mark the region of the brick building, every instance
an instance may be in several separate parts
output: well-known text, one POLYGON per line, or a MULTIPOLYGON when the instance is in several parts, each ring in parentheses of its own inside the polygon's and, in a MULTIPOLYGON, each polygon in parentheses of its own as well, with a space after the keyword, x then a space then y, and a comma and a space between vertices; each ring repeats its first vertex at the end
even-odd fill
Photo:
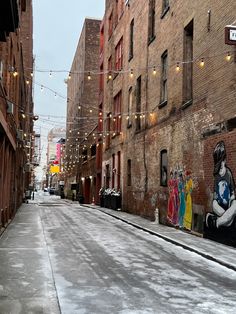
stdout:
POLYGON ((47 178, 46 182, 46 186, 51 188, 52 187, 58 190, 60 181, 64 181, 63 178, 63 167, 64 151, 66 132, 65 128, 54 128, 49 131, 47 139, 48 139, 47 150, 47 172, 46 176, 47 178))
POLYGON ((31 174, 33 123, 34 118, 33 111, 32 88, 32 81, 31 72, 33 68, 33 55, 32 48, 33 44, 32 35, 32 1, 2 0, 0 6, 0 208, 1 212, 0 219, 0 226, 5 227, 22 202, 24 195, 24 191, 30 187, 32 177, 31 174))
POLYGON ((85 202, 90 203, 95 196, 96 190, 96 179, 97 175, 96 166, 96 150, 98 109, 99 79, 99 63, 100 25, 101 21, 96 19, 86 18, 68 78, 67 83, 68 86, 67 93, 68 100, 67 105, 67 124, 65 165, 67 173, 65 189, 66 195, 70 196, 73 188, 74 194, 83 196, 85 202))
POLYGON ((103 112, 106 140, 103 156, 103 186, 122 190, 122 209, 148 218, 153 220, 158 207, 161 222, 180 226, 202 234, 206 211, 211 213, 214 188, 213 167, 214 169, 213 152, 218 141, 224 141, 227 153, 227 162, 235 179, 236 173, 235 128, 236 60, 234 47, 225 44, 224 32, 225 26, 234 23, 236 18, 236 4, 234 0, 222 1, 169 1, 141 0, 137 1, 107 0, 104 21, 104 72, 113 75, 104 78, 104 99, 103 112))

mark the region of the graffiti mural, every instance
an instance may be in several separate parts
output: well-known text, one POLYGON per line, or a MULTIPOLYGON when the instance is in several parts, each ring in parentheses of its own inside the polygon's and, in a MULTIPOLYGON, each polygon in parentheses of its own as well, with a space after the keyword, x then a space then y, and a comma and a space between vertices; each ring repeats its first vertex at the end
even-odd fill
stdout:
POLYGON ((191 177, 191 172, 182 170, 179 166, 176 169, 170 172, 170 178, 168 183, 169 193, 168 205, 167 216, 167 223, 176 227, 183 228, 187 230, 191 230, 192 226, 192 196, 191 196, 193 189, 193 181, 191 177))
POLYGON ((212 208, 212 212, 206 213, 205 229, 206 227, 205 234, 208 237, 221 242, 232 245, 236 245, 235 237, 236 225, 236 209, 235 188, 235 184, 233 176, 231 171, 227 164, 227 158, 225 144, 222 140, 216 144, 213 153, 214 169, 213 173, 214 181, 214 186, 212 208))

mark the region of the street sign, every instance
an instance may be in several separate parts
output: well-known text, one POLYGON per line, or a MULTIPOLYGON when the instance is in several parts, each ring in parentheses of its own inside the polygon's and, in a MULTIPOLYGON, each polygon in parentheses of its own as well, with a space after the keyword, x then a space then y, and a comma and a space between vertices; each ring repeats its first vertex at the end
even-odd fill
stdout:
POLYGON ((227 25, 225 28, 225 44, 230 45, 236 45, 236 25, 227 25))

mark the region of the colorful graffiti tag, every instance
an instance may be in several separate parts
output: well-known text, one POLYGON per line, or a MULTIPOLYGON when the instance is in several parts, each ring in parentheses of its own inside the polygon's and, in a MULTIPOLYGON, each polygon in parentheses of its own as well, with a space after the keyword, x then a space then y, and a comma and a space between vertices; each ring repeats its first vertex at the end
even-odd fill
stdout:
POLYGON ((170 172, 170 178, 168 183, 169 193, 168 205, 167 218, 167 222, 172 225, 187 229, 187 230, 191 230, 192 226, 192 196, 191 196, 193 189, 193 181, 191 177, 191 171, 184 171, 180 169, 177 169, 170 172))
POLYGON ((215 240, 228 244, 236 246, 236 208, 235 189, 235 185, 233 176, 232 172, 228 166, 226 162, 227 158, 225 144, 222 140, 216 144, 213 154, 214 166, 214 186, 212 208, 212 212, 206 214, 205 228, 205 232, 206 236, 215 240))

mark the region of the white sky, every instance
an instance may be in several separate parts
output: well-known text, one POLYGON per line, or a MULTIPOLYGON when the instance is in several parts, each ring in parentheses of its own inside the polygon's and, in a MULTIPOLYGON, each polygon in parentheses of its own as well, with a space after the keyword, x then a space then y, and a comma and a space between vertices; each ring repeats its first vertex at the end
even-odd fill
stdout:
MULTIPOLYGON (((55 97, 55 93, 62 95, 66 97, 66 85, 63 80, 69 75, 65 72, 59 73, 52 73, 52 77, 49 76, 49 72, 43 73, 39 70, 46 70, 50 71, 61 70, 69 71, 72 63, 82 28, 85 17, 103 18, 105 7, 105 0, 66 0, 33 0, 33 10, 34 30, 33 34, 34 42, 35 70, 34 105, 34 112, 40 116, 39 120, 36 124, 36 131, 41 133, 41 141, 43 149, 42 154, 42 161, 45 161, 47 140, 46 138, 48 131, 55 126, 58 127, 63 126, 63 119, 53 118, 52 116, 66 116, 66 99, 59 97, 55 97), (45 86, 43 92, 41 92, 41 85, 45 86)), ((41 174, 41 170, 39 169, 36 171, 41 174)))

